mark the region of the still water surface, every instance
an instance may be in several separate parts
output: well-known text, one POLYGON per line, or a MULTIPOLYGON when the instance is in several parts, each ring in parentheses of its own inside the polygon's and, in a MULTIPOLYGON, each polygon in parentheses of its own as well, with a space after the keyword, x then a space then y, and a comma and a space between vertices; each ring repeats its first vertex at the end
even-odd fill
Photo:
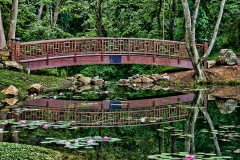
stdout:
POLYGON ((155 90, 145 90, 121 86, 106 86, 98 90, 92 89, 76 93, 69 91, 58 91, 46 94, 39 97, 33 95, 28 97, 28 100, 14 104, 1 103, 1 116, 0 132, 7 132, 5 133, 0 133, 0 141, 4 141, 36 145, 56 149, 60 151, 68 150, 74 152, 78 150, 85 152, 86 159, 151 159, 157 158, 174 159, 185 159, 185 155, 189 153, 200 159, 215 157, 222 157, 218 159, 239 159, 240 143, 240 112, 238 98, 225 97, 221 98, 206 94, 206 91, 200 89, 193 92, 179 91, 169 90, 166 88, 155 90))

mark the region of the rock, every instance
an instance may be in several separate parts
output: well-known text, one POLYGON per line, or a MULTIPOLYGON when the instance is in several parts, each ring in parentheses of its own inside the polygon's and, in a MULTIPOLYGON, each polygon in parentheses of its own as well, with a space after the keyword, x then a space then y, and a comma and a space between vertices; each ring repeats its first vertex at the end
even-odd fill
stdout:
POLYGON ((231 65, 236 65, 238 64, 238 60, 236 54, 230 49, 221 49, 221 50, 218 57, 216 61, 216 64, 223 65, 228 65, 233 66, 231 65))
POLYGON ((2 62, 5 68, 7 69, 16 71, 23 72, 23 66, 15 61, 6 61, 2 62))
POLYGON ((14 95, 14 96, 18 95, 18 90, 15 86, 11 85, 9 87, 3 90, 2 91, 3 94, 6 95, 14 95))
POLYGON ((75 81, 74 80, 73 85, 79 86, 83 86, 85 84, 83 82, 79 81, 75 81))
POLYGON ((223 114, 229 114, 233 112, 237 106, 238 102, 237 100, 233 99, 228 99, 216 98, 216 103, 218 107, 220 112, 223 114))
POLYGON ((212 60, 211 61, 207 61, 207 65, 208 63, 207 67, 208 69, 216 65, 216 61, 212 60))
POLYGON ((159 79, 161 80, 165 80, 169 81, 170 77, 168 76, 163 76, 159 79))
POLYGON ((44 88, 43 87, 41 84, 32 84, 34 85, 30 85, 28 88, 28 93, 31 94, 35 93, 38 94, 42 93, 44 88))
POLYGON ((137 78, 133 80, 132 79, 132 83, 142 83, 142 78, 138 77, 140 78, 137 78))
POLYGON ((4 68, 4 67, 2 63, 0 63, 0 69, 4 68))
POLYGON ((100 86, 104 85, 104 80, 100 79, 99 76, 97 76, 91 79, 91 84, 97 85, 100 86))
POLYGON ((120 79, 119 82, 121 84, 126 84, 130 82, 129 79, 120 79))
POLYGON ((153 74, 149 77, 151 78, 155 80, 155 81, 159 81, 163 76, 167 76, 167 73, 165 73, 161 75, 159 74, 153 74))
POLYGON ((146 76, 142 76, 142 82, 145 83, 150 83, 154 82, 154 80, 146 76))
POLYGON ((89 77, 85 77, 83 76, 79 78, 76 80, 83 82, 85 84, 90 84, 91 83, 91 79, 93 78, 89 77))
POLYGON ((12 97, 14 98, 10 98, 2 100, 2 102, 6 103, 11 106, 12 106, 18 102, 18 98, 16 97, 12 97))
POLYGON ((142 83, 141 86, 142 91, 143 90, 147 90, 151 89, 154 85, 153 83, 142 83))
POLYGON ((81 92, 85 90, 88 90, 92 88, 90 85, 85 85, 81 86, 81 87, 76 89, 76 92, 81 92))

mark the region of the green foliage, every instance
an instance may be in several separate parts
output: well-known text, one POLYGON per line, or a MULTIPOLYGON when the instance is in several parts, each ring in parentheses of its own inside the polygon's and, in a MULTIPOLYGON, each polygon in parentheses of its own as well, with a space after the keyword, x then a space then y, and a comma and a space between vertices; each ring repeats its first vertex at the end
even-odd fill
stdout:
POLYGON ((16 159, 21 160, 27 160, 25 159, 32 160, 54 160, 56 159, 61 160, 62 158, 62 156, 60 152, 55 151, 41 147, 28 145, 13 143, 9 143, 1 142, 0 145, 0 149, 1 159, 8 160, 16 159))
POLYGON ((63 68, 45 68, 47 69, 43 69, 35 70, 31 71, 31 74, 40 75, 45 75, 59 77, 66 77, 67 75, 67 71, 63 68))
POLYGON ((2 90, 9 86, 9 85, 13 85, 18 88, 22 90, 19 91, 22 91, 21 95, 26 95, 27 90, 29 86, 35 83, 39 83, 43 85, 44 86, 48 86, 49 88, 54 87, 58 87, 62 86, 65 82, 65 80, 64 79, 51 76, 43 76, 43 75, 40 77, 36 75, 30 75, 23 73, 11 71, 9 70, 1 69, 0 72, 0 77, 5 77, 0 79, 0 90, 2 90))

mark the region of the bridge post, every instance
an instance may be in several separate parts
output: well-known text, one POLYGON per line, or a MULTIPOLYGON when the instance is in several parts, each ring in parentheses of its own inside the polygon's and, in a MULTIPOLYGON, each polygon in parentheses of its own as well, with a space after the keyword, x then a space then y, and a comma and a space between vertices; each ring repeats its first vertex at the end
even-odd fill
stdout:
POLYGON ((76 57, 76 49, 77 43, 76 45, 76 40, 74 40, 74 60, 75 64, 77 60, 76 57))
POLYGON ((156 45, 155 40, 153 41, 154 53, 153 58, 153 62, 155 62, 156 54, 156 45))
POLYGON ((16 38, 15 41, 16 39, 15 48, 15 58, 16 62, 20 63, 20 38, 16 38))
POLYGON ((203 51, 204 53, 205 55, 208 49, 208 39, 204 39, 204 51, 203 51))
MULTIPOLYGON (((206 39, 204 39, 204 43, 203 54, 207 54, 206 53, 208 49, 208 40, 206 39)), ((204 64, 204 67, 205 69, 209 67, 208 66, 207 60, 205 60, 203 66, 204 64)))
POLYGON ((14 61, 16 60, 16 55, 15 51, 16 47, 15 39, 13 37, 11 40, 11 60, 14 61))
POLYGON ((129 38, 128 40, 128 54, 127 58, 128 62, 130 59, 130 55, 131 43, 130 45, 131 42, 129 38))
POLYGON ((101 45, 102 48, 101 55, 101 61, 103 61, 104 55, 104 39, 102 37, 101 43, 102 47, 101 45))

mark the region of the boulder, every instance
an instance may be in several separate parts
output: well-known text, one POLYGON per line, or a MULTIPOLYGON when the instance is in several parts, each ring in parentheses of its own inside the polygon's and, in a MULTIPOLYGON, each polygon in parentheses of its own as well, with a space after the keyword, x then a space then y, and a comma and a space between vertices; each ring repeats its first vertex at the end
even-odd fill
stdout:
POLYGON ((216 64, 221 65, 230 65, 228 66, 236 65, 238 64, 238 60, 236 54, 230 49, 221 49, 221 50, 218 57, 216 61, 216 64))
POLYGON ((236 99, 228 99, 216 98, 216 103, 219 109, 220 113, 225 114, 229 114, 233 112, 237 106, 238 102, 236 99))
POLYGON ((165 73, 161 75, 159 74, 153 74, 149 77, 155 80, 153 81, 159 81, 163 76, 167 76, 167 73, 165 73))
POLYGON ((119 82, 121 84, 126 84, 130 82, 129 79, 120 79, 119 82))
POLYGON ((150 83, 154 82, 154 80, 146 76, 142 76, 142 82, 145 83, 150 83))
POLYGON ((2 63, 0 63, 0 69, 4 68, 4 67, 2 63))
POLYGON ((39 94, 43 92, 44 87, 40 84, 32 84, 34 85, 30 85, 28 88, 28 93, 31 94, 35 94, 33 93, 39 94))
POLYGON ((15 105, 18 101, 18 98, 16 97, 12 97, 14 98, 10 98, 2 100, 2 102, 3 102, 11 106, 15 105))
POLYGON ((92 79, 91 77, 85 77, 83 76, 79 78, 76 80, 83 82, 85 84, 90 84, 92 79))
POLYGON ((216 61, 214 60, 210 60, 212 61, 207 61, 207 65, 208 63, 207 68, 210 68, 216 65, 216 61))
POLYGON ((137 78, 133 80, 132 79, 132 83, 142 83, 142 78, 138 77, 140 78, 137 78))
POLYGON ((77 92, 81 92, 85 90, 88 90, 92 88, 90 85, 84 85, 74 90, 77 92))
POLYGON ((97 76, 91 79, 91 84, 97 85, 100 86, 104 85, 105 81, 104 83, 104 80, 99 78, 99 76, 97 76))
POLYGON ((3 90, 2 91, 3 94, 6 95, 11 95, 15 96, 18 95, 18 90, 15 86, 11 85, 10 86, 3 90))
POLYGON ((19 72, 23 72, 23 66, 15 61, 4 61, 2 62, 4 66, 4 68, 11 70, 18 71, 19 72))

